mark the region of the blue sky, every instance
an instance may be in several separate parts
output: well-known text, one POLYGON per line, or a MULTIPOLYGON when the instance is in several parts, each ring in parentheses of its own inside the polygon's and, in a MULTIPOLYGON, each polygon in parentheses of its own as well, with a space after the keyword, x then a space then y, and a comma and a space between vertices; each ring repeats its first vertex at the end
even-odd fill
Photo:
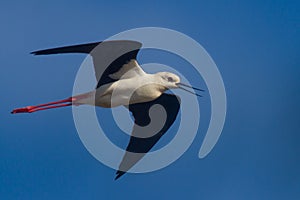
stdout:
MULTIPOLYGON (((300 40, 299 36, 300 22, 299 1, 212 1, 178 2, 174 3, 158 1, 146 3, 139 1, 111 1, 107 2, 93 1, 32 1, 1 1, 0 6, 1 38, 0 56, 2 73, 0 74, 1 94, 0 114, 1 118, 0 133, 0 199, 163 199, 300 199, 300 143, 299 109, 300 95, 299 91, 300 81, 299 54, 300 40), (28 53, 34 50, 64 45, 98 41, 125 30, 144 26, 153 26, 169 28, 185 33, 203 45, 215 61, 223 77, 228 99, 228 110, 226 122, 222 135, 215 148, 205 159, 198 160, 198 152, 207 124, 201 127, 195 141, 185 154, 173 164, 161 170, 151 173, 135 175, 126 175, 118 181, 114 181, 114 171, 100 163, 89 154, 79 139, 74 125, 70 108, 52 110, 26 115, 11 115, 10 111, 16 107, 46 102, 71 96, 74 78, 84 56, 78 55, 35 57, 28 53)), ((185 62, 176 59, 169 55, 165 57, 157 55, 154 61, 161 61, 179 68, 184 66, 185 62)), ((204 98, 200 104, 205 116, 209 118, 209 100, 204 98)), ((152 53, 145 51, 140 57, 141 62, 152 62, 152 53)), ((99 108, 99 119, 107 114, 99 108)), ((187 74, 193 79, 193 71, 187 74)), ((110 130, 118 130, 112 125, 110 130)), ((171 137, 172 132, 165 140, 171 137)))

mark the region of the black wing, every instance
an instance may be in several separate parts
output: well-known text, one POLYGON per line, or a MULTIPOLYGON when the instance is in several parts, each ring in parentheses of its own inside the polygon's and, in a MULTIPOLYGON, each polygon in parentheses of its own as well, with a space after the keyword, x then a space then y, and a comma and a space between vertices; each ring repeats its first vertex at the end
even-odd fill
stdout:
MULTIPOLYGON (((150 102, 131 105, 130 104, 129 109, 132 113, 135 119, 135 125, 133 128, 132 136, 128 145, 127 150, 120 165, 119 170, 117 173, 116 179, 120 177, 145 155, 158 141, 170 127, 176 119, 180 106, 179 97, 169 94, 163 94, 158 98, 150 102), (156 104, 163 106, 166 112, 166 117, 165 124, 162 125, 160 130, 154 131, 156 134, 150 137, 141 138, 134 136, 139 136, 145 132, 151 132, 152 128, 148 129, 148 124, 150 124, 149 109, 156 104), (146 127, 148 130, 141 131, 140 127, 146 127), (135 155, 131 153, 140 153, 135 155)), ((136 41, 121 40, 119 41, 108 41, 77 45, 56 48, 43 50, 32 52, 32 54, 37 55, 57 54, 64 53, 83 53, 90 54, 93 59, 96 79, 98 83, 97 88, 105 84, 115 81, 117 79, 113 79, 108 75, 110 75, 120 71, 125 73, 129 69, 135 68, 135 71, 142 71, 137 64, 133 64, 124 68, 126 70, 121 70, 123 66, 133 59, 135 59, 142 44, 136 41)), ((154 115, 161 114, 160 111, 155 111, 154 115)))
MULTIPOLYGON (((137 55, 142 45, 140 42, 127 40, 114 40, 110 41, 107 41, 85 44, 69 46, 62 47, 43 50, 32 52, 32 54, 37 55, 59 54, 62 53, 84 53, 92 55, 94 66, 96 79, 98 83, 96 89, 102 85, 112 82, 117 80, 110 78, 109 75, 115 73, 121 69, 123 65, 128 63, 130 60, 134 59, 136 60, 137 55)), ((133 67, 138 67, 137 65, 133 67)))
POLYGON ((135 124, 133 128, 132 134, 124 156, 120 164, 119 169, 116 173, 115 179, 119 178, 124 174, 140 160, 145 154, 151 150, 151 149, 167 131, 171 126, 174 122, 179 111, 180 105, 180 99, 178 96, 171 94, 162 94, 160 97, 152 101, 144 103, 133 104, 129 106, 129 109, 132 113, 135 119, 135 124), (160 130, 153 130, 157 127, 149 126, 150 122, 155 123, 150 120, 161 119, 162 110, 158 109, 154 110, 152 114, 150 119, 149 112, 150 108, 156 104, 160 105, 164 107, 166 116, 165 117, 164 124, 157 126, 161 127, 160 130), (148 138, 147 135, 152 135, 148 138), (144 129, 141 127, 147 127, 144 129))

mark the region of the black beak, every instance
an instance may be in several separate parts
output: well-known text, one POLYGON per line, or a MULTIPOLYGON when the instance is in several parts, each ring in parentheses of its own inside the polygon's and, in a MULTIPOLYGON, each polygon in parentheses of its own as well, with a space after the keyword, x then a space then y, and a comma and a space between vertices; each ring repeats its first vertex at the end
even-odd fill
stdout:
POLYGON ((183 87, 187 87, 195 90, 204 92, 205 90, 190 86, 190 85, 185 84, 181 83, 177 83, 176 85, 181 89, 186 91, 197 96, 202 97, 202 95, 200 95, 191 91, 190 91, 183 87))

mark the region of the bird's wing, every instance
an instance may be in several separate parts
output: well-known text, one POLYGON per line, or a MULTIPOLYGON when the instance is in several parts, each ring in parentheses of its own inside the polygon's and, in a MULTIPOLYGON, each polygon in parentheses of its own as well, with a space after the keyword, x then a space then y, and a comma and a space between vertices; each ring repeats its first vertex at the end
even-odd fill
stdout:
POLYGON ((114 40, 110 41, 107 41, 85 44, 69 46, 55 48, 43 50, 35 51, 31 54, 38 55, 56 54, 65 53, 86 53, 91 55, 93 59, 94 66, 96 79, 98 83, 97 88, 103 85, 108 83, 113 82, 121 78, 128 78, 134 76, 143 74, 144 72, 140 67, 136 61, 137 54, 140 49, 142 45, 140 42, 128 40, 114 40))
POLYGON ((129 143, 126 149, 126 152, 119 166, 119 169, 116 173, 115 179, 118 179, 137 163, 151 149, 166 132, 171 126, 174 122, 179 111, 180 105, 180 99, 178 96, 171 94, 166 94, 164 93, 158 98, 152 101, 143 103, 133 104, 129 106, 129 109, 132 113, 135 120, 135 123, 129 143), (156 107, 156 109, 153 109, 156 104, 160 105, 161 107, 156 107), (164 115, 166 117, 161 117, 164 115), (161 127, 158 129, 156 128, 161 127), (162 122, 162 124, 159 123, 162 122))

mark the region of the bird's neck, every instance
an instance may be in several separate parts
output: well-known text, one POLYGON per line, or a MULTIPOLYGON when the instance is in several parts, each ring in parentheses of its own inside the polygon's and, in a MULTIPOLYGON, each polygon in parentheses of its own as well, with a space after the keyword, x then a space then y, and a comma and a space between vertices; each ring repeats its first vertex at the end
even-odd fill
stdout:
POLYGON ((163 93, 167 90, 169 89, 163 86, 164 85, 157 84, 156 87, 159 92, 163 93))

